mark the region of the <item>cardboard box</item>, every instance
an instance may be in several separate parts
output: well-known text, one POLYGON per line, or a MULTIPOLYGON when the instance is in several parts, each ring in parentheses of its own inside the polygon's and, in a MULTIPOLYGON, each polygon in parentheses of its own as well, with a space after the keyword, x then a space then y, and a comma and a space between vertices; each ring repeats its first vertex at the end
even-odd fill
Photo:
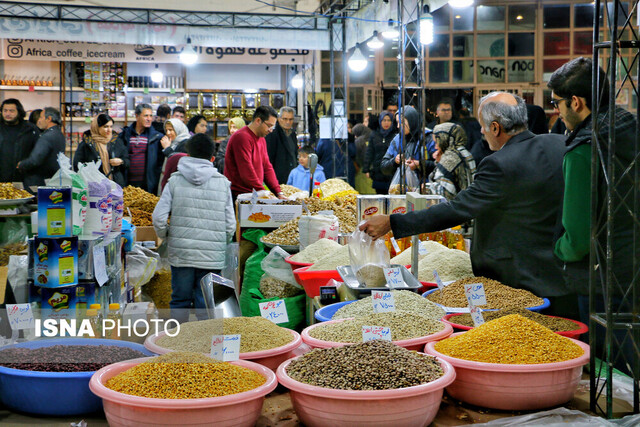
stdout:
POLYGON ((71 187, 38 187, 38 236, 41 238, 53 238, 69 236, 73 236, 72 201, 72 191, 71 187))
POLYGON ((302 205, 283 205, 278 203, 260 204, 245 204, 239 203, 238 216, 240 227, 267 228, 277 228, 289 221, 301 216, 302 212, 302 205))
POLYGON ((36 237, 33 243, 31 256, 34 260, 33 279, 36 285, 41 287, 48 288, 66 287, 78 284, 78 238, 75 236, 55 239, 43 239, 36 237))
POLYGON ((75 313, 76 305, 76 286, 70 286, 68 287, 61 287, 53 289, 49 288, 41 288, 41 295, 42 299, 41 304, 42 311, 45 316, 52 312, 57 313, 69 310, 71 312, 75 313))
POLYGON ((90 281, 82 282, 75 286, 76 292, 76 310, 85 310, 89 308, 91 304, 97 303, 96 298, 96 289, 100 287, 97 282, 90 281))
POLYGON ((136 242, 152 241, 158 244, 158 239, 157 235, 153 226, 144 226, 142 227, 136 227, 135 230, 136 242))

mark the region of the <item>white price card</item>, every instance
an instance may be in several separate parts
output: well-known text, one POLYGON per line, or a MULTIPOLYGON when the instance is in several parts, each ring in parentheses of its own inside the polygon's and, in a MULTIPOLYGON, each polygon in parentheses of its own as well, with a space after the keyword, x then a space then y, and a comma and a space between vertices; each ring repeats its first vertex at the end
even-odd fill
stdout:
POLYGON ((464 284, 465 293, 469 306, 479 306, 486 305, 487 303, 484 288, 482 283, 476 283, 472 284, 464 284))
POLYGON ((428 253, 428 251, 426 247, 421 240, 418 243, 418 252, 420 256, 426 256, 428 253))
POLYGON ((394 267, 390 268, 383 268, 384 273, 387 284, 389 288, 405 287, 405 285, 400 267, 394 267))
POLYGON ((250 201, 252 205, 255 205, 257 202, 259 197, 257 192, 254 188, 252 191, 251 201, 250 201))
POLYGON ((483 324, 484 324, 484 321, 481 311, 479 307, 472 305, 469 310, 475 327, 477 327, 483 324))
POLYGON ((394 297, 392 293, 388 291, 377 291, 373 290, 372 293, 372 301, 374 314, 375 313, 391 312, 395 311, 395 306, 394 297))
POLYGON ((259 303, 260 313, 261 311, 261 316, 277 324, 281 323, 285 323, 289 321, 288 315, 284 299, 279 299, 281 300, 270 301, 262 303, 259 303))
POLYGON ((32 309, 30 304, 25 303, 23 304, 7 304, 6 309, 10 326, 12 330, 20 330, 29 329, 34 327, 34 318, 32 309))
POLYGON ((397 255, 398 254, 401 252, 398 244, 394 237, 391 237, 390 240, 394 249, 397 255))
POLYGON ((102 245, 96 245, 93 249, 93 260, 95 276, 97 282, 102 286, 108 281, 108 274, 106 268, 106 264, 104 248, 102 245))
POLYGON ((210 357, 220 361, 234 361, 239 359, 240 352, 241 334, 236 334, 234 335, 215 335, 212 337, 210 357))
POLYGON ((443 291, 444 287, 444 285, 438 274, 436 270, 434 270, 433 273, 434 278, 436 282, 437 286, 440 291, 443 291))
POLYGON ((363 342, 379 339, 389 341, 391 341, 391 333, 390 328, 386 327, 374 326, 363 326, 362 328, 363 342))
POLYGON ((311 213, 308 208, 305 202, 303 201, 301 201, 302 208, 306 215, 311 215, 311 213))

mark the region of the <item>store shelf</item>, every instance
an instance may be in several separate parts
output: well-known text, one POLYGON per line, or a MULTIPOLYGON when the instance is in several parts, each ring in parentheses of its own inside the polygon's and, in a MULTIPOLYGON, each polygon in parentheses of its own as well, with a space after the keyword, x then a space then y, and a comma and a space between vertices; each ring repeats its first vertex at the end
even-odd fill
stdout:
MULTIPOLYGON (((30 91, 30 86, 21 86, 5 85, 0 86, 0 90, 9 91, 30 91)), ((60 91, 60 86, 33 86, 33 92, 46 91, 60 91)), ((73 87, 73 91, 83 91, 84 89, 80 87, 73 87)), ((66 87, 65 90, 70 91, 66 87)))
MULTIPOLYGON (((137 92, 144 93, 147 89, 149 93, 170 93, 172 89, 168 88, 128 88, 127 87, 126 92, 132 93, 137 92)), ((174 89, 176 93, 180 92, 184 92, 186 90, 183 88, 176 88, 174 89)))
MULTIPOLYGON (((63 119, 68 122, 70 121, 74 123, 85 123, 85 117, 71 117, 73 118, 69 118, 63 119)), ((125 118, 116 118, 112 117, 115 123, 116 122, 124 122, 125 120, 125 118)), ((128 119, 131 120, 136 120, 134 119, 128 119)))

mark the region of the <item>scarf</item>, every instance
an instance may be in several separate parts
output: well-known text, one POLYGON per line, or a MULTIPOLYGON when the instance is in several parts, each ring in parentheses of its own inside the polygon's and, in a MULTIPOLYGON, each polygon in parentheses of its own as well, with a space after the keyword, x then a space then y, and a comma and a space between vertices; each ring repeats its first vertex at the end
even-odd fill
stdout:
POLYGON ((96 116, 92 119, 91 124, 90 131, 94 147, 99 153, 102 165, 101 166, 105 176, 109 177, 111 173, 111 166, 109 162, 109 155, 107 146, 110 141, 105 137, 100 134, 96 116))

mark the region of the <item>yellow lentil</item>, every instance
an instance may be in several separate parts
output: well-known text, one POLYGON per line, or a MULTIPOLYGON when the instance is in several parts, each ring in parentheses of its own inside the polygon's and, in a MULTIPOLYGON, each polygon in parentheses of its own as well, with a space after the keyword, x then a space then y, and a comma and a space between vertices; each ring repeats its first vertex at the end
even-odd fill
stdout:
POLYGON ((157 357, 136 366, 113 377, 106 382, 106 387, 115 391, 126 394, 151 398, 176 399, 191 399, 215 397, 239 393, 254 389, 265 383, 266 379, 260 374, 250 369, 218 361, 198 353, 182 352, 174 352, 157 357))
POLYGON ((479 362, 509 364, 533 364, 561 362, 577 358, 584 354, 582 348, 568 339, 529 319, 513 314, 493 320, 455 337, 450 337, 435 344, 435 350, 445 355, 455 358, 479 362))
MULTIPOLYGON (((555 332, 572 331, 579 329, 579 325, 569 319, 553 317, 545 315, 522 308, 514 308, 510 309, 504 309, 493 312, 483 312, 482 315, 485 322, 487 322, 502 317, 513 314, 517 314, 530 319, 546 327, 555 332)), ((452 322, 461 325, 472 327, 474 327, 473 321, 469 313, 464 313, 448 319, 452 322)))

